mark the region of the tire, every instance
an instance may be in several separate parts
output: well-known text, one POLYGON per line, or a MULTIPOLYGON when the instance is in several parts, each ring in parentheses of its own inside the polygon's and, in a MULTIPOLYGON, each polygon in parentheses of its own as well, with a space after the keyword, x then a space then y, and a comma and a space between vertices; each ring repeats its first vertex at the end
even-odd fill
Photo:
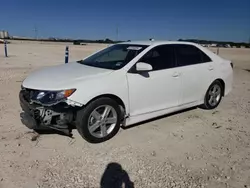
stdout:
POLYGON ((207 91, 204 99, 204 104, 200 107, 203 109, 210 110, 214 109, 220 104, 222 97, 223 93, 223 89, 224 89, 220 81, 217 80, 213 82, 210 86, 207 91), (215 99, 216 97, 216 102, 213 104, 212 105, 210 101, 211 97, 210 93, 213 88, 216 88, 220 90, 219 95, 218 97, 214 96, 215 99))
POLYGON ((121 110, 119 106, 115 101, 110 98, 105 97, 101 97, 89 103, 85 108, 78 111, 76 119, 76 127, 80 135, 87 141, 91 143, 100 143, 108 140, 115 136, 119 130, 121 125, 121 118, 122 120, 121 110), (109 110, 107 117, 101 117, 105 113, 104 111, 109 108, 110 108, 110 112, 109 110), (112 120, 115 123, 110 124, 110 128, 109 126, 107 122, 112 120), (92 129, 89 127, 97 127, 94 131, 89 131, 92 129), (113 118, 108 116, 111 116, 111 112, 115 116, 113 118), (105 130, 103 131, 105 125, 106 129, 106 134, 104 134, 105 130), (101 110, 104 109, 103 113, 102 115, 101 110), (115 118, 116 116, 116 120, 113 120, 115 118), (97 125, 97 126, 93 126, 93 125, 97 125))

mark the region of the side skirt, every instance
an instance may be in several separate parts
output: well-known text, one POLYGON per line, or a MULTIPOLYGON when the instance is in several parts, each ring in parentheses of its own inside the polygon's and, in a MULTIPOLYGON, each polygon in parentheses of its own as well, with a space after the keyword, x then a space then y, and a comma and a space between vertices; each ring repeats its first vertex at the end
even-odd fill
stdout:
POLYGON ((198 102, 197 102, 186 104, 179 106, 162 110, 151 112, 134 116, 129 116, 126 118, 126 122, 121 126, 126 127, 127 127, 135 124, 141 122, 145 121, 159 117, 176 112, 186 109, 190 109, 189 108, 198 106, 202 104, 202 102, 200 101, 198 102))

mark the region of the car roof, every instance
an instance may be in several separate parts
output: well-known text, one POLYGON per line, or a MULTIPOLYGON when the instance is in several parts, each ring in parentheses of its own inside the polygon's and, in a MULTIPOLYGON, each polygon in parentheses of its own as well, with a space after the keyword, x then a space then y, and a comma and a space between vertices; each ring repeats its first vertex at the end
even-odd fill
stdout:
POLYGON ((119 43, 122 44, 139 45, 145 45, 153 47, 160 45, 175 44, 183 44, 192 45, 197 47, 207 54, 211 58, 214 60, 218 60, 219 61, 223 59, 223 58, 220 57, 210 50, 196 43, 191 42, 179 41, 155 41, 147 40, 149 41, 144 40, 146 41, 132 41, 119 43))
POLYGON ((153 41, 147 40, 149 41, 144 40, 146 41, 135 41, 123 42, 119 44, 126 44, 137 45, 141 45, 154 46, 166 44, 185 44, 194 45, 198 45, 198 44, 190 42, 176 41, 153 41))

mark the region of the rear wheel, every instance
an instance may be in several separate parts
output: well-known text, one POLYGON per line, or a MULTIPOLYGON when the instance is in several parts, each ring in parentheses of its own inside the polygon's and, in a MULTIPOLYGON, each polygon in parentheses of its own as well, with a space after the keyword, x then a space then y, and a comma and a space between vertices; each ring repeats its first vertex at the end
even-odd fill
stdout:
POLYGON ((202 106, 203 109, 213 109, 217 107, 221 101, 223 92, 223 88, 221 83, 217 80, 213 82, 208 89, 206 95, 205 94, 204 104, 202 106))
POLYGON ((76 126, 78 131, 83 138, 88 141, 92 143, 98 143, 103 142, 111 138, 116 135, 116 134, 119 130, 121 122, 121 111, 119 105, 113 100, 109 98, 104 97, 95 100, 90 103, 83 109, 78 112, 77 117, 77 121, 76 126))

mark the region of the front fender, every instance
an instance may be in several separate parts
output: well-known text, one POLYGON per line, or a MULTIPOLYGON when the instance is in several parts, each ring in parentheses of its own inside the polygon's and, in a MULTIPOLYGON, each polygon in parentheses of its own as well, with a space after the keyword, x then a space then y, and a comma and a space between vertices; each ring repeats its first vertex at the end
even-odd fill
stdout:
POLYGON ((88 81, 86 81, 82 83, 78 83, 74 88, 76 88, 76 92, 71 96, 68 99, 68 101, 71 101, 76 104, 81 104, 76 106, 83 106, 87 104, 88 102, 97 97, 103 95, 114 95, 121 99, 123 102, 128 111, 129 107, 128 87, 125 74, 111 74, 111 75, 97 79, 92 79, 88 81))

